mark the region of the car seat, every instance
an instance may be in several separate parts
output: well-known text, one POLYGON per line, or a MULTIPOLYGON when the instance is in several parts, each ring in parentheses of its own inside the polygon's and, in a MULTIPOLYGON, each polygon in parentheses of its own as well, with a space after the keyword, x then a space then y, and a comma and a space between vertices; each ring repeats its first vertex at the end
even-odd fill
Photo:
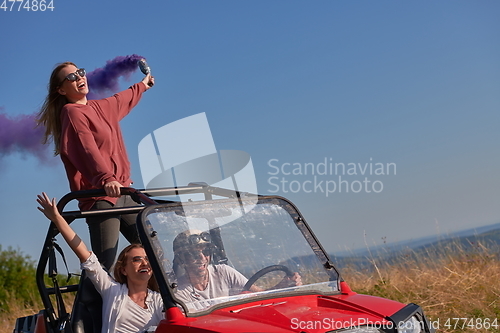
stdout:
POLYGON ((74 303, 70 322, 73 329, 73 333, 100 333, 102 328, 102 300, 101 296, 95 288, 91 280, 86 275, 84 270, 82 273, 76 297, 74 303))

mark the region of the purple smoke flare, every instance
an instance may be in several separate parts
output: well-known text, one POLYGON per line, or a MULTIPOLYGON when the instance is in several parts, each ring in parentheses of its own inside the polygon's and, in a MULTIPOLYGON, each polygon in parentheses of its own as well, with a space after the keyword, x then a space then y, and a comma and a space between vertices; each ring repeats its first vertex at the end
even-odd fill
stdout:
POLYGON ((46 163, 50 161, 50 156, 49 147, 40 145, 43 134, 43 128, 39 127, 35 128, 36 123, 35 120, 36 115, 20 115, 13 118, 10 118, 2 112, 4 108, 0 108, 0 156, 2 156, 16 152, 24 154, 31 154, 38 158, 42 162, 46 163))
MULTIPOLYGON (((44 132, 44 128, 40 127, 36 127, 36 113, 28 115, 22 115, 11 117, 4 113, 4 108, 0 107, 0 157, 17 152, 23 154, 30 154, 35 156, 43 163, 54 161, 51 157, 50 146, 41 144, 44 132)), ((138 60, 144 57, 134 54, 126 56, 120 56, 108 61, 103 68, 98 68, 88 74, 88 81, 91 92, 88 96, 89 99, 102 98, 119 91, 119 86, 118 81, 120 77, 129 78, 132 73, 138 69, 138 60)))
POLYGON ((144 57, 134 54, 132 55, 115 57, 114 59, 107 61, 106 65, 102 68, 98 68, 88 74, 88 83, 90 91, 87 99, 97 99, 106 97, 106 94, 115 93, 119 91, 119 86, 118 81, 120 77, 129 78, 131 74, 137 70, 138 66, 138 61, 144 57))

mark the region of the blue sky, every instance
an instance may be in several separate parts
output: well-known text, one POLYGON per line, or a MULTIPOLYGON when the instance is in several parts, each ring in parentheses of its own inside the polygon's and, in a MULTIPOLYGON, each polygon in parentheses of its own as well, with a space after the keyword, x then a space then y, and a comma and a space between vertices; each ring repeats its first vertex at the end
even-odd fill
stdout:
MULTIPOLYGON (((0 81, 0 111, 10 117, 37 112, 45 96, 49 74, 56 63, 70 60, 91 71, 117 56, 140 54, 147 58, 157 82, 128 117, 121 122, 137 187, 143 187, 138 163, 137 146, 142 138, 162 125, 202 112, 206 113, 217 149, 243 150, 251 155, 260 194, 281 194, 295 202, 325 247, 331 252, 448 233, 500 222, 499 188, 500 108, 500 4, 496 1, 190 1, 105 2, 92 0, 83 2, 54 0, 54 12, 0 11, 1 44, 0 81), (313 189, 314 175, 298 175, 296 167, 308 163, 317 167, 326 158, 328 162, 361 165, 394 163, 396 173, 360 175, 339 175, 355 189, 364 182, 377 183, 377 193, 337 191, 329 194, 313 189)), ((0 155, 2 229, 0 243, 3 248, 12 246, 37 259, 49 224, 36 209, 35 196, 43 190, 59 198, 68 191, 67 180, 59 159, 43 165, 33 156, 18 152, 0 155)), ((136 72, 129 80, 120 82, 123 89, 142 78, 136 72)), ((339 182, 338 175, 316 175, 318 180, 339 182)), ((84 223, 74 227, 85 237, 87 231, 84 223)))

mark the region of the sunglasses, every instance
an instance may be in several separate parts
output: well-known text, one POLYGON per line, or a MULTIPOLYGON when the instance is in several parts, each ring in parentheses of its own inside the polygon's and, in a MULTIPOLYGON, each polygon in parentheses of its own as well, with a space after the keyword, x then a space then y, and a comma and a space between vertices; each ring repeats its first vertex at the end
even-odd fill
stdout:
POLYGON ((189 236, 188 239, 189 244, 194 245, 196 245, 202 243, 210 243, 211 241, 211 235, 207 232, 203 232, 199 234, 194 234, 189 236))
POLYGON ((138 263, 142 263, 144 261, 147 263, 149 263, 149 260, 147 256, 134 256, 132 259, 132 263, 136 264, 138 263))
POLYGON ((76 72, 68 74, 61 82, 60 85, 62 85, 66 79, 67 80, 70 82, 74 82, 74 81, 78 80, 78 76, 82 78, 85 77, 86 73, 85 69, 83 68, 81 68, 76 71, 76 72))
POLYGON ((210 256, 212 253, 212 247, 210 246, 206 246, 200 249, 191 249, 180 252, 179 254, 183 261, 193 261, 199 257, 200 253, 204 256, 210 256))

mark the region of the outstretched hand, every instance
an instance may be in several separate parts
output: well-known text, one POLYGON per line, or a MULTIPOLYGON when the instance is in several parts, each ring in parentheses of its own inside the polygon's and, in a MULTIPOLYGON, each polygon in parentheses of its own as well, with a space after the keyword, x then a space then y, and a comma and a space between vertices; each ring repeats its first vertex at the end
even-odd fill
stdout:
POLYGON ((150 89, 154 84, 154 78, 150 73, 146 75, 142 81, 145 86, 146 86, 146 90, 150 89))
POLYGON ((37 202, 42 207, 37 207, 43 214, 53 222, 58 229, 61 234, 70 247, 75 253, 80 260, 80 262, 84 262, 90 257, 90 253, 86 246, 74 231, 69 225, 59 212, 57 208, 56 199, 54 198, 51 200, 48 195, 44 191, 42 194, 37 196, 37 202))
POLYGON ((56 199, 54 198, 51 200, 45 192, 42 192, 42 195, 37 195, 37 200, 38 204, 42 207, 37 207, 37 209, 41 211, 45 216, 53 222, 57 220, 58 216, 60 216, 60 214, 57 208, 56 199))

